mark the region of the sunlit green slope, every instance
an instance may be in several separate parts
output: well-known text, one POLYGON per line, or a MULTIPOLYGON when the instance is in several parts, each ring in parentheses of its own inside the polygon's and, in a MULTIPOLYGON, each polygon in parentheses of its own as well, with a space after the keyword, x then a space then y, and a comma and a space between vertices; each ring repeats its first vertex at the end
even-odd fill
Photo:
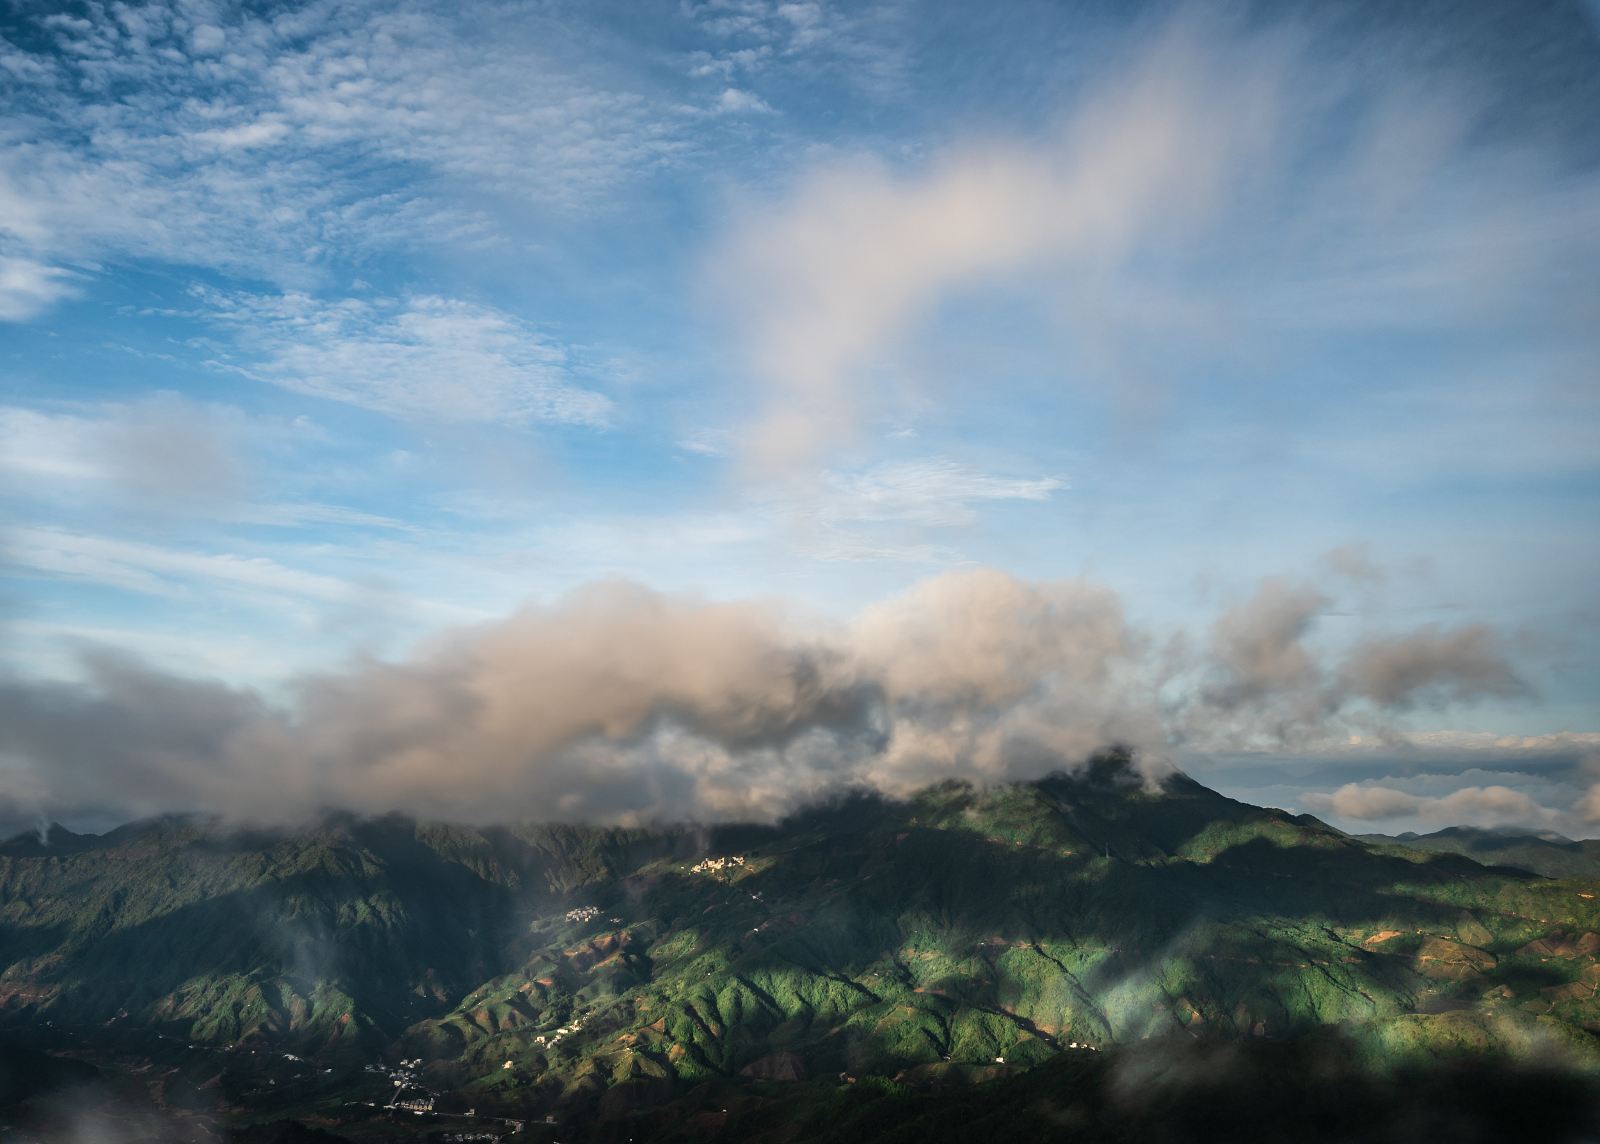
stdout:
POLYGON ((941 785, 901 804, 863 795, 816 809, 776 827, 631 832, 575 828, 477 830, 390 820, 333 819, 297 832, 236 836, 204 823, 163 820, 51 849, 20 841, 0 863, 0 988, 5 1021, 158 1032, 212 1042, 275 1042, 317 1051, 422 1055, 434 1080, 483 1104, 598 1100, 627 1108, 707 1078, 983 1077, 1168 1031, 1256 1037, 1339 1023, 1360 1051, 1388 1055, 1421 1046, 1484 1046, 1541 1038, 1589 1053, 1587 1027, 1600 1019, 1600 910, 1589 882, 1555 880, 1348 837, 1312 819, 1239 804, 1182 777, 1148 788, 1118 759, 1104 760, 1086 775, 991 789, 941 785))

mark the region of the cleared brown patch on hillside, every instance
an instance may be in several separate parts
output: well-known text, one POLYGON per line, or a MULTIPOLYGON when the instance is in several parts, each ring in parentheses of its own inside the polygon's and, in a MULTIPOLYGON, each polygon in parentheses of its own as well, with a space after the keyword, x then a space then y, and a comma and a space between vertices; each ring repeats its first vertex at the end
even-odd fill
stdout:
POLYGON ((1437 980, 1462 981, 1473 979, 1495 967, 1497 960, 1494 955, 1480 948, 1432 935, 1424 938, 1415 955, 1414 964, 1418 972, 1437 980))
POLYGON ((622 952, 632 941, 631 935, 625 931, 600 935, 579 946, 562 951, 573 971, 582 973, 607 964, 619 958, 622 952))

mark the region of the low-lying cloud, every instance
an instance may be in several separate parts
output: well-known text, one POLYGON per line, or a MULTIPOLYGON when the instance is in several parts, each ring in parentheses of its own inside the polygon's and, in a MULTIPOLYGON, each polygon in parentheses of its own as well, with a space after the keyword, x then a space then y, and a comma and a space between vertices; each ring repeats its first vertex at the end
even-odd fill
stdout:
POLYGON ((1377 784, 1348 783, 1330 794, 1313 794, 1306 797, 1305 805, 1316 813, 1330 812, 1339 817, 1361 821, 1378 821, 1416 817, 1435 825, 1525 826, 1532 827, 1548 825, 1556 819, 1556 813, 1535 803, 1527 794, 1502 785, 1464 787, 1442 796, 1424 796, 1377 784))
POLYGON ((1177 749, 1324 739, 1375 723, 1429 689, 1447 703, 1501 694, 1514 671, 1487 637, 1429 629, 1393 641, 1418 640, 1427 653, 1405 658, 1401 682, 1369 687, 1366 644, 1344 657, 1313 644, 1318 591, 1276 579, 1217 621, 1210 645, 1157 637, 1130 621, 1116 592, 1087 580, 1028 582, 991 569, 940 575, 835 626, 807 620, 772 602, 706 602, 620 582, 587 587, 550 606, 530 606, 501 621, 453 630, 402 662, 370 660, 285 682, 280 698, 214 681, 185 678, 103 651, 85 656, 81 680, 0 682, 0 797, 17 815, 118 817, 196 809, 252 820, 288 819, 329 807, 477 820, 519 818, 606 821, 771 819, 829 790, 862 785, 898 795, 946 777, 1005 782, 1072 767, 1106 745, 1132 745, 1149 778, 1166 772, 1177 749))

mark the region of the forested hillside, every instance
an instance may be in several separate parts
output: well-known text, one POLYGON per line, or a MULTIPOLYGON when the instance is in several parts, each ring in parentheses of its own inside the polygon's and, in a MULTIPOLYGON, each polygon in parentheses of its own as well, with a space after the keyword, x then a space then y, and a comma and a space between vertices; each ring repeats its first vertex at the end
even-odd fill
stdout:
MULTIPOLYGON (((15 839, 0 860, 0 992, 6 1029, 48 1030, 67 1047, 156 1048, 234 1064, 252 1049, 316 1062, 326 1080, 287 1082, 274 1098, 290 1110, 332 1102, 351 1077, 404 1058, 418 1087, 452 1107, 621 1118, 673 1101, 700 1084, 927 1083, 1002 1079, 1041 1063, 1081 1059, 1154 1037, 1271 1041, 1334 1027, 1355 1059, 1392 1062, 1449 1051, 1518 1051, 1551 1045, 1580 1065, 1594 1057, 1589 1030, 1600 1017, 1600 909, 1592 886, 1349 837, 1312 819, 1237 803, 1180 776, 1151 788, 1114 756, 1082 775, 989 789, 943 784, 902 803, 862 794, 818 807, 772 828, 622 830, 556 826, 484 828, 340 817, 290 831, 238 832, 216 822, 167 818, 96 836, 15 839)), ((249 1086, 234 1085, 234 1105, 249 1106, 249 1086)))

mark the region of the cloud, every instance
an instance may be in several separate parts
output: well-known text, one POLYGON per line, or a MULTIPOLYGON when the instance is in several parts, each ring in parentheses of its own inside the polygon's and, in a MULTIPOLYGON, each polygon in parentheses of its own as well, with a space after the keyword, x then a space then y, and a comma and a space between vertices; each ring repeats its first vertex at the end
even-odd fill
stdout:
POLYGON ((1312 794, 1305 798, 1304 805, 1314 812, 1331 812, 1340 817, 1362 821, 1386 820, 1416 816, 1433 825, 1524 826, 1545 826, 1557 818, 1556 812, 1538 805, 1525 793, 1500 785, 1464 787, 1442 796, 1432 797, 1415 795, 1388 786, 1349 783, 1330 794, 1312 794))
MULTIPOLYGON (((451 630, 403 661, 359 660, 345 670, 293 677, 275 691, 289 700, 277 705, 253 690, 184 678, 115 656, 89 654, 78 682, 9 680, 0 689, 0 797, 52 817, 197 808, 247 818, 289 818, 329 806, 474 819, 557 818, 634 822, 663 818, 772 818, 829 789, 863 785, 898 794, 946 777, 1017 780, 1076 765, 1099 747, 1133 745, 1150 777, 1166 772, 1175 733, 1168 648, 1129 622, 1115 592, 1089 581, 1027 582, 990 569, 937 576, 838 625, 800 618, 773 602, 708 602, 619 583, 589 586, 552 605, 528 607, 505 619, 451 630)), ((106 575, 108 567, 156 581, 172 571, 169 555, 70 538, 23 535, 23 555, 52 551, 85 574, 106 575)), ((205 560, 201 572, 242 587, 313 595, 342 586, 283 581, 287 571, 263 561, 205 560)), ((1445 805, 1478 814, 1510 812, 1505 796, 1489 791, 1445 805)), ((1327 733, 1342 726, 1330 712, 1327 733)))
POLYGON ((901 791, 951 775, 997 779, 1034 776, 1080 760, 1098 748, 1117 743, 1143 747, 1145 763, 1157 774, 1165 764, 1164 743, 1150 678, 1144 674, 1141 637, 1127 624, 1119 598, 1104 586, 1086 582, 1027 583, 990 569, 936 577, 861 615, 854 633, 855 652, 887 697, 892 733, 877 772, 901 791))
POLYGON ((1534 735, 1505 735, 1488 732, 1440 731, 1425 732, 1399 731, 1390 733, 1381 738, 1352 737, 1347 746, 1352 750, 1385 750, 1397 744, 1442 755, 1458 755, 1464 753, 1479 753, 1513 755, 1563 754, 1600 748, 1600 732, 1562 732, 1534 735))
POLYGON ((1239 743, 1256 734, 1277 745, 1323 738, 1332 719, 1364 719, 1363 711, 1391 713, 1421 706, 1440 708, 1492 697, 1513 697, 1528 693, 1495 632, 1482 624, 1450 628, 1428 625, 1399 634, 1370 635, 1340 650, 1318 644, 1318 622, 1335 602, 1322 586, 1288 577, 1274 576, 1263 578, 1251 596, 1224 610, 1211 627, 1207 656, 1184 667, 1199 682, 1181 721, 1187 745, 1197 750, 1229 750, 1221 742, 1239 743))
POLYGON ((711 429, 698 429, 678 439, 676 443, 678 448, 686 452, 706 457, 718 457, 723 455, 726 450, 726 434, 720 431, 711 429))
POLYGON ((1253 597, 1224 613, 1213 626, 1212 639, 1220 682, 1211 695, 1221 706, 1232 706, 1274 695, 1305 690, 1318 683, 1318 667, 1304 643, 1319 612, 1329 603, 1328 597, 1314 587, 1273 576, 1262 581, 1253 597))
POLYGON ((140 258, 211 267, 301 289, 322 281, 328 264, 378 251, 472 245, 503 239, 530 207, 574 217, 605 210, 627 188, 696 149, 691 127, 704 110, 644 83, 651 70, 613 66, 600 28, 485 3, 438 7, 403 0, 393 5, 307 5, 291 13, 234 11, 226 22, 198 21, 179 3, 87 10, 84 18, 35 17, 26 47, 4 44, 5 70, 14 85, 0 128, 0 319, 27 318, 69 292, 61 262, 140 258))
POLYGON ((735 88, 725 88, 717 99, 716 108, 722 114, 770 114, 774 111, 763 99, 751 92, 735 88))
POLYGON ((1067 486, 1059 477, 1006 478, 984 473, 949 458, 931 458, 906 462, 887 462, 854 472, 826 473, 816 514, 830 523, 902 521, 931 526, 948 526, 970 523, 976 518, 971 506, 975 502, 1013 500, 1041 502, 1067 486))
POLYGON ((713 78, 730 79, 738 72, 752 73, 760 70, 771 62, 774 53, 771 46, 763 44, 757 47, 715 52, 695 51, 689 57, 689 74, 695 78, 713 78))
POLYGON ((199 24, 190 32, 190 41, 191 47, 195 55, 209 55, 220 51, 226 43, 226 35, 222 29, 212 24, 199 24))
POLYGON ((1574 812, 1581 821, 1590 826, 1600 824, 1600 782, 1590 786, 1575 808, 1574 812))
POLYGON ((1417 813, 1424 803, 1422 798, 1388 787, 1360 785, 1352 783, 1341 787, 1331 795, 1307 795, 1306 806, 1315 811, 1330 811, 1344 817, 1367 820, 1401 817, 1417 813))
POLYGON ((862 468, 828 470, 818 480, 791 480, 756 486, 750 496, 753 509, 783 529, 789 545, 817 559, 832 561, 885 561, 919 563, 960 563, 959 552, 931 535, 971 527, 979 521, 978 506, 1007 501, 1043 502, 1068 485, 1059 477, 1012 477, 986 473, 952 458, 936 456, 876 464, 862 468))
POLYGON ((25 493, 46 501, 65 501, 81 509, 95 503, 114 507, 120 512, 224 514, 245 496, 248 477, 244 436, 264 430, 231 407, 200 404, 171 393, 157 392, 131 402, 59 406, 50 411, 0 405, 0 473, 6 476, 12 494, 25 493))
POLYGON ((1385 568, 1373 560, 1366 546, 1358 544, 1346 544, 1331 549, 1321 556, 1321 564, 1333 573, 1356 583, 1372 586, 1380 586, 1387 582, 1389 574, 1385 568))
POLYGON ((234 428, 221 413, 171 395, 156 395, 121 411, 120 417, 100 425, 97 446, 102 465, 127 495, 143 503, 182 504, 237 498, 243 491, 245 476, 238 446, 231 439, 234 428))
POLYGON ((525 423, 535 421, 602 428, 608 421, 613 405, 607 397, 574 383, 571 353, 513 317, 494 308, 432 295, 400 299, 323 301, 305 294, 262 295, 201 290, 208 318, 235 331, 244 358, 234 366, 248 376, 297 392, 424 423, 525 423))
POLYGON ((368 595, 370 590, 332 577, 293 568, 263 556, 205 552, 52 528, 18 527, 8 531, 0 560, 11 566, 65 579, 100 584, 148 595, 180 598, 191 595, 193 582, 243 593, 296 598, 343 606, 368 595))
POLYGON ((700 76, 729 76, 736 70, 752 71, 779 60, 792 69, 881 98, 904 87, 910 54, 906 46, 911 39, 907 5, 891 2, 849 7, 815 0, 706 0, 683 6, 698 27, 720 42, 739 45, 694 53, 691 73, 700 76))
POLYGON ((27 321, 48 309, 56 302, 75 293, 74 274, 62 268, 51 266, 25 258, 0 255, 0 321, 27 321))
MULTIPOLYGON (((1600 825, 1600 749, 1590 749, 1579 760, 1578 768, 1581 774, 1591 781, 1572 810, 1574 817, 1586 826, 1600 825)), ((1600 748, 1600 735, 1588 737, 1584 745, 1593 748, 1600 748)))
POLYGON ((96 516, 103 522, 153 524, 164 530, 178 520, 278 525, 318 523, 401 530, 411 526, 381 514, 308 501, 262 501, 255 498, 264 482, 258 470, 269 455, 288 465, 299 466, 299 448, 320 438, 305 419, 291 422, 246 414, 235 406, 197 402, 169 392, 156 392, 128 402, 55 403, 42 409, 0 405, 0 473, 10 497, 37 515, 45 506, 96 516))
MULTIPOLYGON (((1285 346, 1358 332, 1528 326, 1593 344, 1571 308, 1531 310, 1529 298, 1565 295, 1596 251, 1596 187, 1526 140, 1511 145, 1473 129, 1487 112, 1452 86, 1472 77, 1432 76, 1432 92, 1417 92, 1415 77, 1385 63, 1358 69, 1309 51, 1316 35, 1291 28, 1247 37, 1192 16, 1090 78, 1054 130, 1035 137, 971 136, 912 164, 833 156, 804 171, 779 201, 749 205, 706 268, 711 290, 767 401, 751 432, 747 459, 758 471, 810 466, 855 442, 864 423, 893 416, 919 380, 913 365, 966 302, 999 296, 1019 310, 1037 309, 1061 352, 1047 360, 1057 376, 1136 407, 1204 362, 1268 373, 1285 346)), ((995 381, 979 367, 946 383, 991 394, 995 381)))
POLYGON ((1446 632, 1433 625, 1402 637, 1375 639, 1364 642, 1350 656, 1343 667, 1346 685, 1354 692, 1387 707, 1404 707, 1431 701, 1435 703, 1493 695, 1514 696, 1527 688, 1510 668, 1493 632, 1482 625, 1473 625, 1446 632))

